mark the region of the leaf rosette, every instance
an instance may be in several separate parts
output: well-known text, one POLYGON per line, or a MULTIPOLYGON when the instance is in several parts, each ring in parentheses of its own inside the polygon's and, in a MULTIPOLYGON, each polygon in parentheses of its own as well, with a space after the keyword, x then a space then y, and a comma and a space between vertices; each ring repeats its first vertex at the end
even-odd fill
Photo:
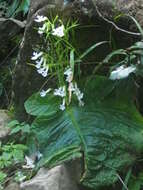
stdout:
POLYGON ((44 156, 39 162, 40 166, 44 165, 48 167, 52 167, 60 164, 64 162, 78 158, 82 158, 84 161, 84 172, 81 181, 84 185, 94 189, 99 189, 104 186, 108 186, 114 184, 118 179, 119 174, 125 171, 138 159, 143 149, 143 120, 136 108, 134 104, 134 93, 135 89, 133 81, 131 77, 127 79, 119 81, 112 81, 104 77, 95 76, 95 78, 91 78, 89 82, 82 81, 85 86, 84 96, 85 106, 83 107, 78 107, 73 103, 63 112, 59 110, 59 105, 56 98, 48 93, 44 99, 38 94, 34 95, 26 101, 25 105, 26 111, 32 115, 37 116, 33 123, 33 130, 38 141, 40 150, 44 156))

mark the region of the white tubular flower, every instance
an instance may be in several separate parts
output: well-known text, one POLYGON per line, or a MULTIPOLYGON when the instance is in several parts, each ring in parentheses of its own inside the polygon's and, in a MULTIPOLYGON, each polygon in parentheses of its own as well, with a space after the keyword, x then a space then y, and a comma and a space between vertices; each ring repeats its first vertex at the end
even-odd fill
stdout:
POLYGON ((46 90, 42 90, 40 93, 40 96, 43 97, 45 97, 47 93, 48 93, 52 90, 51 89, 50 87, 49 89, 45 91, 46 90))
POLYGON ((60 37, 63 37, 64 35, 64 25, 63 25, 59 27, 58 27, 54 29, 53 28, 52 35, 60 37))
POLYGON ((43 52, 38 52, 40 53, 34 52, 33 53, 33 54, 31 58, 31 60, 36 60, 43 55, 43 52))
POLYGON ((66 81, 70 83, 73 79, 73 72, 71 68, 67 68, 64 73, 64 74, 66 77, 66 81))
POLYGON ((82 101, 83 97, 83 92, 82 94, 80 90, 77 86, 77 83, 75 83, 74 88, 74 93, 76 96, 79 102, 79 106, 84 106, 84 102, 82 101))
POLYGON ((77 96, 78 100, 81 100, 83 97, 83 92, 82 94, 80 90, 77 86, 77 83, 75 83, 74 95, 75 94, 77 96))
POLYGON ((47 93, 45 90, 42 90, 40 93, 40 95, 41 97, 45 97, 47 93))
POLYGON ((36 67, 38 70, 41 66, 44 60, 43 57, 41 59, 36 61, 36 67))
POLYGON ((46 68, 44 68, 43 72, 40 74, 44 77, 47 77, 49 68, 47 65, 46 68))
POLYGON ((84 102, 81 100, 80 99, 79 104, 80 107, 84 106, 84 102))
POLYGON ((66 91, 65 86, 61 87, 59 89, 55 89, 54 94, 56 96, 65 97, 66 95, 66 91))
POLYGON ((40 23, 38 22, 43 22, 47 20, 47 17, 40 15, 42 16, 38 15, 36 15, 38 16, 34 19, 36 23, 37 22, 40 23))
POLYGON ((113 80, 117 80, 126 78, 132 73, 136 71, 136 67, 134 65, 128 66, 130 67, 125 67, 125 65, 123 65, 119 67, 115 70, 111 72, 109 79, 113 80))
POLYGON ((26 165, 23 165, 23 168, 28 169, 33 169, 35 167, 34 160, 33 161, 30 157, 26 156, 25 155, 26 165))
POLYGON ((41 27, 39 27, 38 32, 39 34, 43 34, 44 33, 46 28, 46 24, 42 24, 44 25, 41 27))
POLYGON ((42 74, 43 73, 45 69, 44 68, 40 68, 36 71, 40 74, 42 74))
POLYGON ((64 97, 62 104, 60 106, 60 110, 64 111, 66 107, 65 106, 65 99, 64 97))

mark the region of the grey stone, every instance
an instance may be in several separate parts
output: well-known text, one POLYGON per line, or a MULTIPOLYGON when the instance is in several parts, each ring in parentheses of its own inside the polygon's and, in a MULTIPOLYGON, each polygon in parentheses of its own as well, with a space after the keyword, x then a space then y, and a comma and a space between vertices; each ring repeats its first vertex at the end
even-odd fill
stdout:
POLYGON ((59 165, 59 166, 53 168, 49 170, 44 168, 41 168, 38 173, 34 178, 29 181, 27 181, 21 184, 21 190, 78 190, 78 188, 76 184, 74 179, 71 177, 70 173, 67 168, 63 165, 59 165))
POLYGON ((16 183, 11 183, 3 190, 20 190, 20 188, 18 184, 16 183))
POLYGON ((2 139, 6 137, 8 136, 6 135, 8 135, 10 131, 9 128, 6 127, 9 122, 11 119, 6 110, 0 110, 0 139, 2 139))

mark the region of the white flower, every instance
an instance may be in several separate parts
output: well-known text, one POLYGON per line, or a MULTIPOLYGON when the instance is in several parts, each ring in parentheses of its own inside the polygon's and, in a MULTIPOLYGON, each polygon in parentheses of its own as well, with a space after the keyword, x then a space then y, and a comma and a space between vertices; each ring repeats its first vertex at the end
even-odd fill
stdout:
POLYGON ((42 90, 40 93, 40 95, 41 97, 45 97, 47 93, 45 90, 42 90))
POLYGON ((26 156, 25 155, 26 165, 23 165, 23 168, 28 169, 33 169, 35 167, 34 163, 34 159, 33 161, 30 157, 26 156))
POLYGON ((36 71, 40 74, 42 74, 44 72, 44 68, 40 68, 36 71))
POLYGON ((43 77, 47 77, 49 68, 47 65, 46 69, 45 67, 41 74, 43 77))
POLYGON ((79 102, 79 106, 84 106, 84 102, 82 101, 83 97, 83 94, 77 86, 77 82, 76 84, 75 82, 73 91, 77 98, 79 102))
POLYGON ((36 63, 36 68, 39 69, 40 68, 42 64, 44 59, 43 60, 43 56, 40 60, 41 61, 37 60, 36 63))
POLYGON ((53 28, 52 35, 60 37, 63 37, 64 35, 64 25, 63 25, 59 27, 58 27, 54 29, 53 28))
POLYGON ((73 79, 73 72, 71 68, 67 68, 64 73, 64 75, 68 76, 66 77, 66 81, 70 83, 73 79))
POLYGON ((79 106, 84 106, 84 103, 81 99, 79 102, 79 106))
POLYGON ((43 72, 42 71, 42 76, 45 77, 47 77, 48 73, 46 70, 43 72))
POLYGON ((44 25, 41 27, 39 27, 38 32, 39 34, 43 34, 46 28, 46 24, 42 24, 44 25))
POLYGON ((75 84, 74 88, 75 86, 74 93, 77 97, 78 100, 80 101, 83 97, 83 92, 82 94, 80 90, 77 86, 77 83, 75 83, 75 84))
POLYGON ((63 102, 60 106, 60 110, 64 111, 65 109, 65 99, 64 97, 63 102))
POLYGON ((48 19, 47 18, 47 17, 40 15, 42 16, 38 15, 37 16, 35 20, 35 22, 42 22, 48 19))
POLYGON ((60 89, 55 89, 54 94, 56 96, 65 97, 66 95, 66 93, 65 86, 61 87, 58 88, 60 89))
POLYGON ((125 67, 125 65, 121 65, 123 66, 118 67, 116 70, 112 71, 109 78, 112 80, 114 80, 119 79, 117 80, 122 79, 123 79, 127 77, 132 73, 136 71, 136 67, 134 65, 128 66, 130 67, 125 67))
POLYGON ((40 96, 43 97, 45 97, 47 93, 48 93, 52 90, 51 89, 50 87, 49 89, 45 91, 46 90, 42 90, 40 93, 40 96))
POLYGON ((38 52, 40 53, 34 52, 33 53, 33 54, 31 58, 31 60, 36 60, 43 55, 43 52, 38 52))

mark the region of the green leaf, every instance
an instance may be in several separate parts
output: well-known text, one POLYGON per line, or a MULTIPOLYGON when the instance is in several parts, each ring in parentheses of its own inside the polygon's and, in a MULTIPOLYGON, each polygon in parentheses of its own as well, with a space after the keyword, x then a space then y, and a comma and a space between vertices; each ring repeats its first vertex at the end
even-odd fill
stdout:
POLYGON ((17 162, 24 161, 24 154, 23 150, 15 149, 14 148, 13 155, 14 161, 17 162))
POLYGON ((70 53, 70 67, 72 68, 73 74, 74 72, 74 66, 75 68, 74 63, 75 65, 74 56, 74 50, 71 50, 70 53))
POLYGON ((137 20, 132 16, 128 15, 134 22, 136 25, 141 35, 141 36, 143 40, 143 30, 141 26, 137 20))
MULTIPOLYGON (((133 165, 134 162, 143 150, 143 136, 142 132, 143 128, 143 119, 137 111, 134 105, 134 94, 131 93, 135 91, 132 79, 123 80, 116 85, 113 83, 114 88, 112 88, 111 93, 108 92, 104 98, 97 98, 102 91, 99 87, 102 84, 107 85, 111 84, 109 80, 103 77, 96 77, 89 81, 85 89, 85 106, 81 108, 77 106, 71 106, 63 112, 57 112, 52 116, 46 116, 37 117, 33 123, 33 130, 39 144, 40 152, 42 152, 44 156, 39 163, 39 166, 45 165, 49 167, 52 167, 66 161, 78 158, 83 156, 84 162, 84 174, 82 178, 82 183, 86 186, 96 189, 106 186, 112 185, 114 183, 118 180, 117 172, 124 172, 125 169, 133 165)), ((52 102, 49 101, 47 106, 53 108, 52 102)))
POLYGON ((10 134, 14 134, 20 132, 21 131, 21 127, 20 126, 16 126, 18 127, 13 128, 10 133, 10 134))
POLYGON ((20 1, 18 0, 13 0, 12 4, 10 5, 7 12, 7 16, 9 17, 14 15, 17 8, 18 8, 19 4, 20 1))
POLYGON ((40 95, 41 94, 37 93, 33 95, 25 102, 24 106, 25 105, 26 112, 30 114, 30 115, 39 116, 47 116, 55 114, 59 109, 60 100, 56 97, 53 97, 55 96, 49 94, 45 97, 40 97, 40 95))
POLYGON ((20 5, 16 11, 15 13, 17 13, 21 11, 25 14, 24 15, 28 12, 30 3, 30 0, 22 0, 21 4, 20 5))
POLYGON ((2 159, 6 160, 6 161, 11 159, 12 158, 12 154, 11 153, 3 152, 2 157, 2 159))
POLYGON ((0 172, 0 183, 3 183, 5 179, 7 176, 7 174, 1 171, 0 172))
POLYGON ((124 181, 125 187, 124 184, 122 190, 126 190, 125 186, 126 188, 128 185, 128 183, 132 173, 132 168, 130 168, 129 171, 128 171, 124 181))
POLYGON ((81 62, 81 60, 91 52, 96 48, 101 45, 106 44, 104 43, 108 43, 108 41, 102 41, 104 42, 100 42, 93 45, 89 48, 80 56, 78 60, 74 61, 77 62, 81 62))
POLYGON ((25 133, 30 133, 30 125, 29 124, 25 124, 22 128, 22 131, 25 133))
POLYGON ((103 63, 108 63, 110 60, 111 59, 116 55, 125 55, 123 56, 127 57, 127 54, 125 50, 123 49, 120 49, 116 50, 106 56, 106 57, 103 61, 103 63))
POLYGON ((135 177, 135 179, 132 179, 129 185, 129 190, 141 190, 141 183, 139 179, 138 181, 135 177))
POLYGON ((17 120, 12 120, 12 121, 8 123, 7 127, 12 128, 17 125, 19 125, 19 121, 17 120))

